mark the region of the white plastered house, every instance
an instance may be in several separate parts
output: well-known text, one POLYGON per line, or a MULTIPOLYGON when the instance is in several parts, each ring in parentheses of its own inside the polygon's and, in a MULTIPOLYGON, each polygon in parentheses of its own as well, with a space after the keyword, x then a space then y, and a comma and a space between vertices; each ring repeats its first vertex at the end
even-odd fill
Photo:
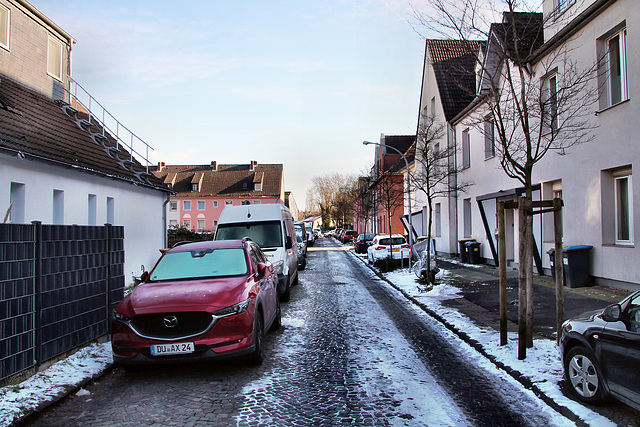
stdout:
MULTIPOLYGON (((546 23, 543 40, 529 59, 532 73, 544 87, 551 88, 563 72, 563 64, 559 61, 554 68, 552 57, 565 47, 579 69, 587 69, 602 60, 589 85, 597 91, 597 97, 589 107, 588 124, 594 126, 591 140, 571 147, 562 155, 551 151, 534 168, 534 200, 547 200, 560 196, 564 202, 564 245, 591 245, 589 273, 595 283, 633 289, 640 289, 640 270, 635 264, 640 257, 640 249, 635 242, 640 235, 640 227, 635 219, 640 212, 638 186, 633 184, 633 170, 640 167, 640 147, 636 139, 640 131, 639 110, 633 106, 634 84, 638 82, 640 41, 626 30, 640 26, 640 12, 632 0, 607 1, 603 0, 565 1, 545 0, 543 14, 546 23)), ((457 254, 456 241, 466 237, 473 238, 482 243, 481 256, 486 262, 493 263, 496 246, 496 205, 498 200, 515 200, 521 190, 520 182, 507 176, 501 166, 499 157, 492 148, 489 128, 478 124, 478 118, 486 114, 486 106, 478 96, 452 118, 447 117, 448 128, 447 143, 455 143, 459 150, 453 161, 463 169, 460 178, 476 183, 467 191, 439 201, 442 207, 438 251, 457 254)), ((549 274, 550 265, 547 251, 553 247, 553 214, 536 215, 534 222, 534 234, 539 268, 549 274)), ((433 70, 433 62, 426 61, 421 109, 435 107, 435 114, 444 114, 442 106, 450 94, 441 92, 433 70)), ((507 257, 511 265, 518 266, 518 216, 516 211, 507 209, 507 257)), ((489 42, 483 52, 489 57, 492 48, 489 42)), ((483 87, 482 77, 479 73, 476 88, 483 87)))

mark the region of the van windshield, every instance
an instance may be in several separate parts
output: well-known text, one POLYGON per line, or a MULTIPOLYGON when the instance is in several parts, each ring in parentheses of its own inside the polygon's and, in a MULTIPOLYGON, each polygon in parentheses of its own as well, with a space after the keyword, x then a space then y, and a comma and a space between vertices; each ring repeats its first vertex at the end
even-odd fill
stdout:
POLYGON ((216 240, 234 240, 241 239, 245 237, 249 237, 262 248, 280 247, 283 246, 281 225, 280 221, 267 221, 263 222, 229 223, 219 225, 216 232, 216 240))

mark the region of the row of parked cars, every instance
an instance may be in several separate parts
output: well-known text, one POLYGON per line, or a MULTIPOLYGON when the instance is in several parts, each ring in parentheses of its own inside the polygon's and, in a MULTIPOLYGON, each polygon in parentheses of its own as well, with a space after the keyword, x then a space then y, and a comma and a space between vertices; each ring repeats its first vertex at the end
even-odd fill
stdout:
MULTIPOLYGON (((306 267, 306 257, 297 244, 297 229, 307 232, 306 224, 294 224, 290 211, 282 205, 276 204, 229 206, 221 214, 213 241, 190 243, 179 243, 164 252, 151 270, 142 274, 140 284, 118 304, 113 313, 111 339, 114 361, 128 369, 140 364, 179 362, 244 356, 252 364, 260 364, 265 356, 263 343, 265 332, 282 326, 280 302, 289 300, 291 287, 298 283, 298 270, 306 267)), ((306 244, 316 240, 308 235, 306 244)))

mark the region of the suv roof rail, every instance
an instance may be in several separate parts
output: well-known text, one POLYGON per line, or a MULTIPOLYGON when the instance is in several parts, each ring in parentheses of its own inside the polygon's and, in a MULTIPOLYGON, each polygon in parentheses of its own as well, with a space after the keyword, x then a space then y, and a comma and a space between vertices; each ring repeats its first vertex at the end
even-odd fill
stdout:
POLYGON ((172 247, 172 248, 176 248, 175 247, 190 243, 194 243, 190 241, 178 241, 180 242, 176 242, 172 247))

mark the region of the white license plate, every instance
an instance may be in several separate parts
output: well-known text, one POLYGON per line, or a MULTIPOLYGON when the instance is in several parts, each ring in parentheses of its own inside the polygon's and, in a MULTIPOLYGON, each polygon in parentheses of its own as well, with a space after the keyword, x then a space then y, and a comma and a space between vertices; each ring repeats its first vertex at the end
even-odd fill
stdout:
POLYGON ((187 342, 185 343, 161 344, 155 345, 151 345, 150 350, 152 355, 155 356, 171 355, 186 354, 193 353, 195 349, 194 342, 187 342))

